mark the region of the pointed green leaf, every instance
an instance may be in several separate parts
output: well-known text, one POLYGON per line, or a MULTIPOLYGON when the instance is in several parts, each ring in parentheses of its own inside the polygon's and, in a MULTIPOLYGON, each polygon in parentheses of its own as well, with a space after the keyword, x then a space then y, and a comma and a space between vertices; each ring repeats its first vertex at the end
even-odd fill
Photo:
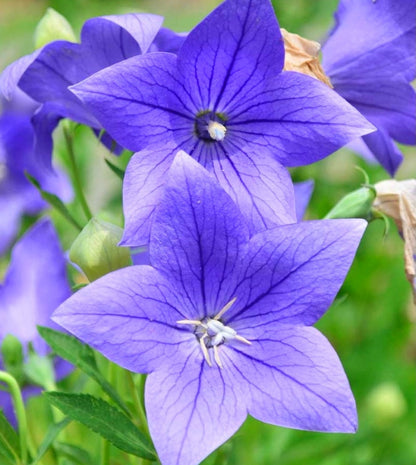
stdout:
POLYGON ((109 168, 122 180, 124 179, 125 171, 120 168, 107 159, 105 159, 105 161, 109 168))
POLYGON ((65 457, 69 459, 71 463, 82 465, 97 465, 93 461, 89 453, 85 450, 72 444, 59 442, 54 445, 54 447, 59 456, 65 457))
POLYGON ((106 439, 120 449, 128 453, 150 460, 157 460, 153 447, 141 431, 121 412, 103 400, 86 394, 69 394, 58 392, 48 392, 44 394, 47 397, 51 404, 61 410, 64 414, 77 421, 83 424, 106 439))
POLYGON ((93 351, 88 345, 82 343, 74 337, 49 328, 38 326, 39 335, 44 339, 57 355, 63 358, 78 367, 98 383, 106 394, 130 417, 131 413, 117 392, 98 370, 93 351))
POLYGON ((71 422, 71 418, 66 418, 58 423, 52 424, 49 428, 42 442, 39 447, 37 455, 32 465, 36 465, 42 458, 54 441, 61 431, 71 422))
POLYGON ((25 176, 31 183, 39 192, 42 198, 53 207, 76 228, 80 231, 82 230, 82 226, 76 221, 59 197, 42 189, 38 181, 28 173, 26 171, 25 176))
POLYGON ((7 420, 2 410, 0 410, 0 453, 7 459, 14 463, 19 461, 20 452, 19 439, 16 432, 7 420))

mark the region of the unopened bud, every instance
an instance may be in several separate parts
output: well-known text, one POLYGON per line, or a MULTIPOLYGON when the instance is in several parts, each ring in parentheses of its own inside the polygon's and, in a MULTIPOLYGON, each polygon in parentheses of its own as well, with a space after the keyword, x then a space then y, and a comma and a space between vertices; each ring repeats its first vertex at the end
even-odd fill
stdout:
POLYGON ((71 246, 69 256, 71 261, 80 267, 90 281, 92 281, 110 272, 130 265, 131 261, 129 248, 119 247, 118 244, 122 236, 122 229, 110 223, 93 218, 87 224, 71 246))
POLYGON ((392 421, 401 417, 406 411, 406 402, 403 395, 398 386, 392 383, 382 383, 375 388, 370 394, 367 401, 368 408, 371 414, 371 417, 376 424, 381 427, 390 426, 392 421))
POLYGON ((21 342, 14 336, 9 334, 4 337, 1 346, 1 353, 5 364, 14 365, 18 365, 23 363, 23 351, 21 342))
POLYGON ((49 356, 41 356, 32 350, 28 355, 27 360, 24 366, 24 372, 27 378, 33 383, 37 385, 41 386, 47 390, 51 390, 54 389, 55 382, 55 378, 53 362, 52 358, 49 356))
POLYGON ((66 40, 72 42, 76 42, 76 38, 72 28, 67 19, 52 8, 48 8, 45 14, 39 22, 36 28, 34 36, 35 48, 40 48, 49 43, 55 40, 66 40))
POLYGON ((371 216, 372 205, 376 195, 374 188, 370 187, 362 187, 348 194, 339 201, 328 213, 325 217, 325 219, 350 218, 358 218, 369 219, 371 216))
POLYGON ((22 345, 20 341, 14 336, 8 333, 4 338, 1 344, 1 352, 3 363, 7 371, 10 373, 19 381, 23 378, 23 367, 24 357, 22 345))

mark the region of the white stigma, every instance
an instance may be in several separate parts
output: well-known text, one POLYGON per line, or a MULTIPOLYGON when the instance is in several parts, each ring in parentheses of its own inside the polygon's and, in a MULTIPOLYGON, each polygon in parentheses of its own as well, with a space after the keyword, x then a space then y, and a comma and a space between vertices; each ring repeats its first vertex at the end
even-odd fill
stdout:
POLYGON ((220 141, 224 140, 226 132, 226 127, 216 121, 210 121, 207 128, 209 134, 212 139, 216 141, 220 141))
POLYGON ((220 317, 232 306, 236 299, 234 298, 226 304, 214 318, 208 318, 201 321, 199 320, 181 320, 176 322, 180 324, 190 325, 195 327, 195 332, 199 337, 199 343, 205 359, 210 367, 212 365, 208 349, 212 348, 214 353, 214 360, 221 369, 223 366, 219 356, 219 346, 224 343, 235 339, 246 344, 251 345, 251 342, 245 338, 237 334, 235 330, 219 321, 220 317))

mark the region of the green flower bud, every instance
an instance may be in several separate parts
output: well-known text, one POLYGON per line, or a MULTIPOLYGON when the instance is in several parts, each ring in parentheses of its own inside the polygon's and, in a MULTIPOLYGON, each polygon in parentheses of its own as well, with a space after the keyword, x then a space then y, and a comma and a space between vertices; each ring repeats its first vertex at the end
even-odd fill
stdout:
POLYGON ((5 336, 1 345, 1 353, 4 365, 7 371, 15 377, 20 382, 23 378, 23 367, 24 357, 22 345, 20 341, 14 336, 10 334, 5 336))
POLYGON ((28 356, 27 361, 24 366, 24 373, 31 383, 41 386, 47 390, 55 390, 55 378, 53 362, 52 358, 47 356, 41 356, 32 350, 31 349, 28 356))
POLYGON ((35 48, 40 48, 49 43, 55 40, 65 40, 73 42, 77 42, 75 35, 71 26, 64 16, 60 14, 52 8, 48 8, 45 14, 36 27, 34 36, 35 48))
POLYGON ((131 261, 129 248, 119 247, 118 244, 122 236, 122 229, 112 224, 93 218, 92 218, 84 228, 74 242, 70 249, 69 259, 79 266, 90 281, 92 281, 110 272, 130 265, 131 261))
POLYGON ((329 212, 324 219, 349 218, 358 218, 369 219, 371 216, 372 205, 376 195, 375 189, 370 186, 368 187, 362 187, 348 194, 339 201, 329 212))
POLYGON ((367 401, 368 408, 371 415, 371 417, 376 425, 382 428, 387 427, 391 427, 391 422, 401 417, 405 413, 407 408, 405 399, 397 384, 387 382, 377 385, 369 395, 367 401))

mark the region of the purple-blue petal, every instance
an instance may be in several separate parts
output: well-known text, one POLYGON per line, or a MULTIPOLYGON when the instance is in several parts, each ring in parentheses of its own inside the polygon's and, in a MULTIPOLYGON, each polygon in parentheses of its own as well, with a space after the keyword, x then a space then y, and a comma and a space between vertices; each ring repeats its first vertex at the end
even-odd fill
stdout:
POLYGON ((222 187, 239 207, 248 225, 251 234, 282 224, 288 224, 296 222, 294 193, 292 181, 288 172, 267 150, 254 151, 247 147, 240 147, 233 145, 232 140, 228 140, 226 144, 206 144, 194 151, 193 156, 210 171, 212 171, 222 187), (228 155, 228 146, 234 151, 232 156, 228 155))
POLYGON ((150 47, 149 51, 153 52, 157 51, 164 52, 168 52, 177 54, 188 34, 189 33, 177 33, 167 28, 162 27, 157 34, 153 42, 150 47))
POLYGON ((382 166, 387 170, 389 174, 393 176, 402 162, 403 160, 403 156, 393 140, 383 129, 379 129, 377 132, 367 135, 362 138, 364 143, 367 147, 376 157, 382 166))
POLYGON ((367 83, 351 81, 345 84, 341 83, 336 87, 337 92, 363 114, 372 123, 378 128, 382 128, 385 131, 394 139, 403 144, 416 145, 416 93, 410 84, 402 82, 396 82, 392 81, 384 82, 377 82, 376 86, 372 81, 367 83))
POLYGON ((326 85, 317 80, 303 74, 288 71, 282 73, 273 80, 265 91, 259 93, 252 98, 234 104, 228 109, 229 121, 227 125, 227 135, 232 136, 238 146, 246 146, 258 151, 266 149, 273 153, 276 159, 285 166, 305 165, 323 158, 356 138, 376 130, 361 114, 326 85))
POLYGON ((84 47, 88 47, 91 56, 98 66, 97 70, 113 64, 136 55, 146 53, 160 29, 163 22, 163 17, 151 14, 133 14, 113 15, 92 18, 86 21, 81 32, 81 42, 84 47))
POLYGON ((0 290, 0 308, 2 323, 0 330, 0 341, 6 334, 12 334, 25 344, 32 342, 35 349, 38 353, 43 354, 47 353, 47 346, 37 333, 37 325, 53 327, 53 323, 50 319, 52 313, 71 293, 66 273, 66 261, 58 241, 58 237, 50 221, 45 219, 37 222, 16 244, 13 248, 10 265, 5 276, 4 283, 0 290))
POLYGON ((331 220, 302 222, 292 225, 280 226, 255 236, 251 239, 247 247, 247 252, 239 264, 239 284, 234 291, 236 302, 224 317, 227 323, 231 323, 236 330, 243 329, 256 337, 266 328, 276 328, 280 324, 312 325, 324 314, 334 299, 345 278, 353 259, 366 225, 365 220, 331 220))
POLYGON ((235 383, 241 383, 248 392, 248 413, 260 421, 290 428, 328 432, 355 432, 357 427, 357 416, 355 402, 347 379, 341 364, 334 350, 324 336, 314 328, 283 324, 277 329, 266 328, 256 339, 251 339, 251 345, 240 344, 227 351, 227 357, 236 375, 235 383))
POLYGON ((2 192, 0 194, 0 210, 1 214, 0 231, 0 257, 4 254, 12 243, 18 232, 20 224, 20 220, 24 210, 23 200, 21 196, 14 193, 6 195, 2 192))
POLYGON ((414 59, 415 49, 414 39, 416 30, 416 5, 414 0, 381 0, 373 1, 351 0, 341 0, 336 15, 336 24, 323 48, 323 63, 326 73, 333 79, 339 79, 346 80, 350 78, 362 82, 369 81, 374 82, 395 79, 409 82, 416 77, 416 64, 414 59))
POLYGON ((190 32, 178 54, 178 68, 190 93, 197 96, 197 105, 200 110, 210 109, 216 112, 224 112, 234 100, 242 100, 257 94, 264 86, 264 82, 275 77, 282 70, 284 58, 284 45, 278 24, 270 0, 226 0, 190 32))
MULTIPOLYGON (((12 63, 4 69, 0 75, 0 96, 4 97, 6 101, 18 100, 23 101, 26 111, 33 111, 36 107, 39 104, 22 92, 18 87, 18 83, 21 77, 28 67, 37 57, 41 50, 37 50, 29 55, 24 56, 12 63)), ((23 106, 21 103, 19 106, 23 106)))
POLYGON ((62 304, 53 315, 53 320, 67 330, 102 353, 111 360, 127 369, 137 372, 149 373, 170 363, 171 359, 185 357, 196 343, 194 335, 176 325, 176 321, 185 318, 183 313, 187 305, 180 300, 167 280, 157 270, 144 265, 128 267, 108 274, 90 284, 76 293, 62 304))
POLYGON ((176 144, 173 143, 165 146, 145 149, 133 155, 127 167, 123 184, 123 208, 125 219, 125 225, 122 244, 135 247, 148 244, 151 225, 153 220, 154 214, 160 202, 166 180, 167 173, 178 150, 176 144))
POLYGON ((180 152, 176 157, 170 170, 162 201, 153 222, 149 249, 151 263, 168 277, 170 281, 174 282, 177 289, 191 304, 193 308, 185 315, 189 320, 217 314, 233 297, 229 295, 230 279, 241 257, 242 247, 248 239, 248 231, 244 220, 236 205, 207 171, 184 152, 180 152))
POLYGON ((312 195, 314 187, 314 180, 308 180, 302 182, 294 183, 294 188, 296 208, 296 217, 298 222, 302 221, 303 217, 304 217, 312 195))
MULTIPOLYGON (((178 80, 176 70, 176 55, 168 53, 157 52, 149 54, 131 58, 106 69, 70 88, 88 107, 96 116, 100 123, 117 142, 132 151, 137 151, 149 145, 164 145, 173 139, 171 117, 179 128, 183 126, 192 128, 194 104, 178 80)), ((192 138, 192 133, 185 138, 192 138)))
POLYGON ((199 347, 196 343, 194 351, 185 358, 171 360, 169 365, 162 371, 157 371, 149 375, 145 388, 145 401, 150 433, 161 463, 168 465, 196 465, 234 434, 246 418, 247 412, 247 392, 242 385, 235 383, 235 373, 229 366, 224 369, 209 367, 202 357, 199 347))

